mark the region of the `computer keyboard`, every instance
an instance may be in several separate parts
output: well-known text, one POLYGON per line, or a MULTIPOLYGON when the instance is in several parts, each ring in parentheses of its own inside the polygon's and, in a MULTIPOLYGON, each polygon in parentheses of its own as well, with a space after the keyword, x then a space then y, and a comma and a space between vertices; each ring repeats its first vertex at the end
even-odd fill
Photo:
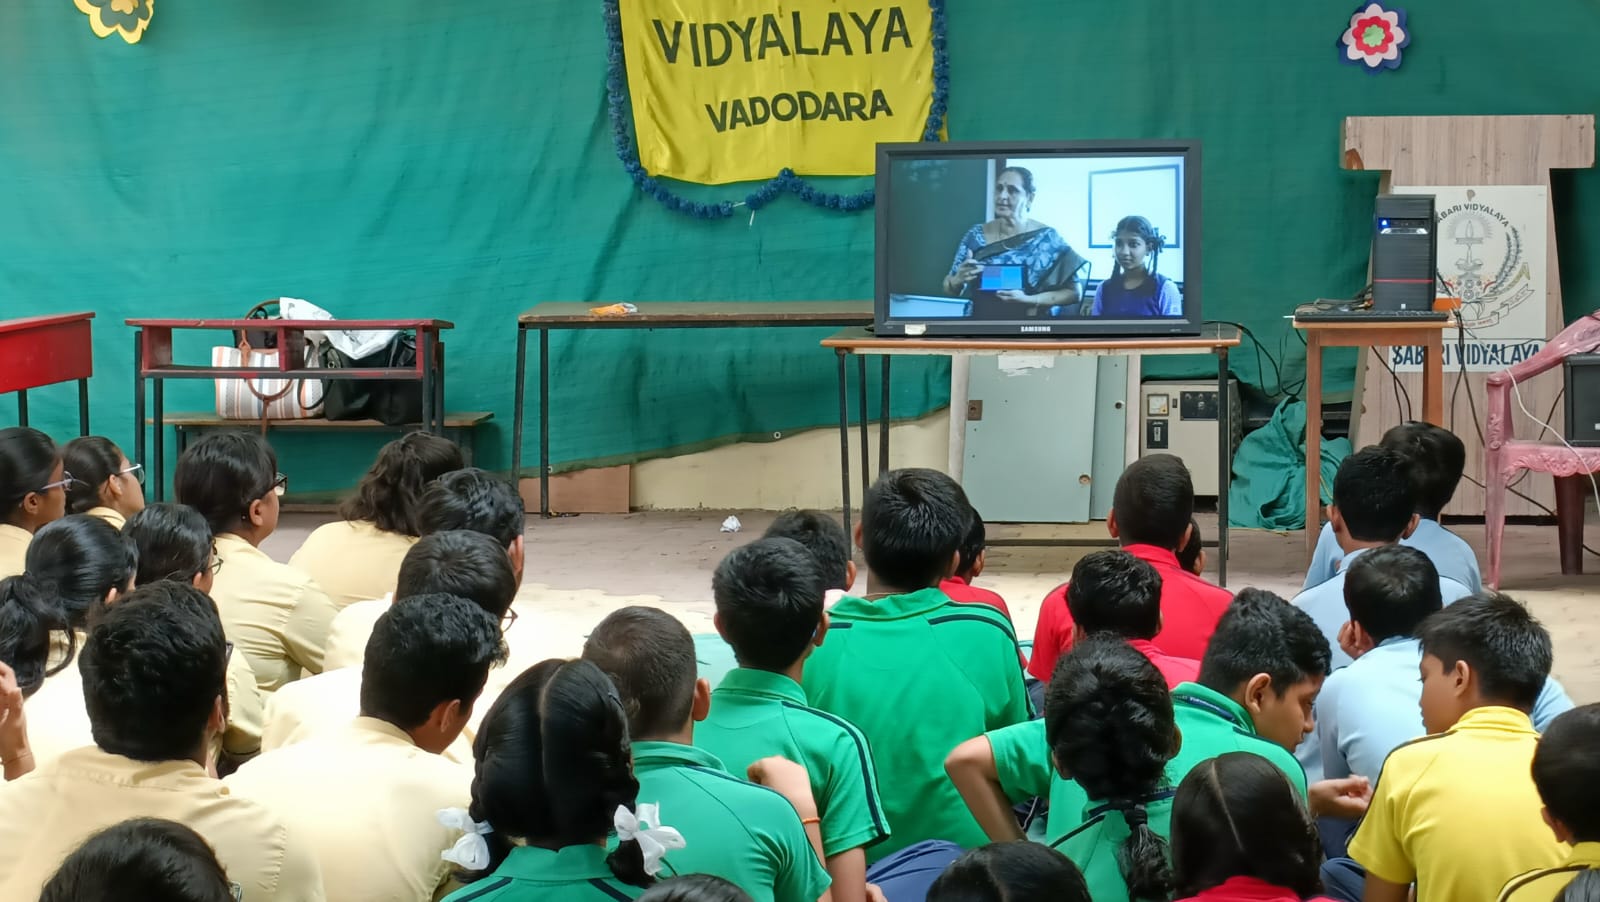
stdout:
POLYGON ((1393 322, 1446 322, 1449 318, 1448 311, 1424 310, 1374 310, 1369 308, 1317 307, 1306 307, 1295 310, 1294 319, 1300 322, 1368 322, 1374 323, 1393 322))

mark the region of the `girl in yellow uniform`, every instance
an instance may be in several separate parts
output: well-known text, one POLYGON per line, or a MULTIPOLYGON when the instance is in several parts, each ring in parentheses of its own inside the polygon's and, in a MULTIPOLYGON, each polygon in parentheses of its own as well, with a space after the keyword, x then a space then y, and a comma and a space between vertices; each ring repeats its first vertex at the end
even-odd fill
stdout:
POLYGON ((70 440, 63 449, 64 468, 73 474, 74 480, 67 488, 68 513, 95 515, 120 530, 127 519, 145 508, 144 486, 145 475, 141 465, 131 463, 119 447, 107 438, 96 436, 88 436, 70 440))
POLYGON ((67 486, 72 482, 71 476, 65 472, 60 451, 47 435, 25 426, 0 429, 0 578, 24 573, 26 550, 37 529, 65 515, 67 486))

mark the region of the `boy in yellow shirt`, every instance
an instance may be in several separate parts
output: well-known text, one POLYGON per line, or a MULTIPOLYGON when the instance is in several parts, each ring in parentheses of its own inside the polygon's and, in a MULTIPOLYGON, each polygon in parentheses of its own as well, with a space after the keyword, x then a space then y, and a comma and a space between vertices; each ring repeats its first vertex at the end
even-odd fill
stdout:
POLYGON ((1499 593, 1484 593, 1463 599, 1428 617, 1420 627, 1423 724, 1429 735, 1397 748, 1386 760, 1367 813, 1350 844, 1349 857, 1366 870, 1363 902, 1405 902, 1414 881, 1417 902, 1451 902, 1493 898, 1510 878, 1529 870, 1559 864, 1563 850, 1538 816, 1541 805, 1530 771, 1539 737, 1528 717, 1552 667, 1551 637, 1521 604, 1499 593))
POLYGON ((1544 803, 1543 818, 1559 841, 1571 847, 1561 865, 1534 870, 1512 879, 1501 892, 1500 902, 1546 902, 1557 897, 1584 872, 1600 872, 1600 762, 1594 754, 1600 747, 1600 704, 1591 704, 1568 711, 1552 721, 1541 738, 1533 759, 1532 778, 1544 803))

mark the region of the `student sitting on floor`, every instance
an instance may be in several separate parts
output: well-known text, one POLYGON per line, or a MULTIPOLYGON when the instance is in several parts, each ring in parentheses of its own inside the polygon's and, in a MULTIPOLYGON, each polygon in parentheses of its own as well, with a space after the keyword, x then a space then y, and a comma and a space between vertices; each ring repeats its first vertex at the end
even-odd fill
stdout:
POLYGON ((234 902, 229 878, 205 839, 183 824, 155 818, 133 818, 99 832, 70 854, 44 887, 38 902, 118 902, 135 899, 168 902, 234 902))
POLYGON ((923 840, 946 840, 967 849, 987 841, 982 828, 963 804, 942 763, 951 749, 969 737, 1026 720, 1031 714, 1012 626, 1002 613, 988 606, 953 603, 937 585, 954 570, 970 523, 970 507, 961 488, 946 475, 928 469, 900 469, 883 474, 866 494, 856 535, 878 593, 864 598, 847 597, 833 607, 827 641, 812 653, 802 682, 811 705, 855 723, 870 741, 879 773, 889 776, 879 785, 893 836, 868 850, 869 862, 923 840))
MULTIPOLYGON (((1117 481, 1107 528, 1127 552, 1152 565, 1162 577, 1162 628, 1153 642, 1167 654, 1197 660, 1202 657, 1216 625, 1232 596, 1229 591, 1204 581, 1180 565, 1175 550, 1185 547, 1192 520, 1194 491, 1189 472, 1179 458, 1164 454, 1152 454, 1130 464, 1117 481)), ((1072 623, 1064 584, 1048 594, 1040 609, 1028 671, 1039 681, 1049 681, 1057 657, 1070 645, 1072 623)))
POLYGON ((61 451, 46 434, 28 427, 0 428, 0 579, 24 573, 27 547, 38 529, 66 514, 66 488, 73 481, 65 475, 61 451))
POLYGON ((84 436, 69 441, 62 450, 64 470, 74 475, 66 489, 68 512, 98 517, 120 530, 127 520, 145 507, 143 467, 131 463, 119 447, 109 439, 99 436, 84 436))
MULTIPOLYGON (((474 748, 476 760, 469 810, 439 813, 441 818, 463 823, 470 830, 444 859, 461 866, 468 886, 447 897, 446 902, 511 902, 515 900, 590 900, 604 902, 637 898, 654 881, 656 872, 672 873, 671 866, 645 855, 637 829, 666 846, 666 824, 639 822, 648 812, 630 761, 629 734, 622 701, 606 676, 592 662, 551 659, 517 676, 490 708, 474 748)), ((674 828, 682 814, 666 806, 665 816, 674 828)), ((665 849, 674 860, 680 854, 676 845, 665 849)))
POLYGON ((1052 902, 1092 902, 1082 874, 1072 861, 1040 844, 1019 841, 989 844, 970 851, 948 867, 933 884, 927 896, 927 902, 1029 902, 1034 899, 1052 902))
POLYGON ((1552 722, 1539 739, 1530 773, 1544 805, 1543 816, 1558 841, 1571 847, 1560 865, 1528 872, 1510 880, 1499 897, 1502 902, 1541 902, 1553 898, 1582 872, 1600 872, 1600 756, 1600 705, 1590 704, 1561 715, 1552 722))
POLYGON ((1174 782, 1183 775, 1169 766, 1181 742, 1164 678, 1147 658, 1118 639, 1098 636, 1078 641, 1061 660, 1048 688, 1045 717, 1048 744, 1058 774, 1081 785, 1087 798, 1075 828, 1049 844, 1078 865, 1096 902, 1171 898, 1174 883, 1167 850, 1174 782))
POLYGON ((827 592, 827 603, 829 607, 853 587, 857 573, 849 536, 834 515, 816 510, 795 510, 779 514, 765 532, 762 538, 787 538, 799 542, 815 557, 827 592))
POLYGON ((355 602, 381 597, 392 592, 400 561, 422 533, 417 508, 427 486, 441 475, 464 467, 463 453, 453 441, 425 432, 412 432, 385 445, 352 494, 338 509, 340 519, 315 528, 289 560, 289 564, 307 573, 341 609, 355 602))
MULTIPOLYGON (((1421 550, 1433 561, 1440 574, 1464 585, 1473 593, 1482 590, 1480 571, 1476 555, 1466 542, 1438 522, 1442 512, 1449 503, 1463 474, 1466 448, 1461 440, 1448 430, 1428 423, 1412 421, 1395 427, 1384 434, 1378 445, 1402 455, 1406 460, 1418 518, 1415 529, 1399 543, 1421 550)), ((1303 587, 1307 589, 1335 577, 1343 553, 1331 521, 1323 526, 1303 587)))
POLYGON ((889 835, 870 748, 861 732, 846 720, 810 707, 800 681, 808 657, 827 635, 828 617, 823 608, 824 583, 812 554, 792 539, 762 539, 734 550, 720 563, 712 579, 717 632, 730 644, 740 666, 727 674, 712 695, 709 715, 694 730, 695 745, 714 755, 733 773, 742 773, 757 761, 777 754, 806 767, 821 821, 825 855, 835 902, 861 902, 866 899, 866 849, 889 835))
POLYGON ((226 661, 229 651, 215 605, 197 587, 175 581, 159 581, 140 588, 105 611, 92 628, 81 654, 80 668, 96 745, 70 752, 26 778, 0 785, 0 899, 32 900, 68 854, 97 831, 132 817, 161 817, 189 825, 213 846, 241 902, 317 902, 325 898, 316 859, 308 840, 288 829, 282 819, 257 803, 235 797, 207 769, 207 751, 224 727, 226 661))
POLYGON ((981 515, 974 507, 971 511, 971 523, 959 550, 960 557, 955 573, 940 582, 940 588, 948 597, 957 602, 986 604, 997 609, 1010 621, 1011 615, 1005 600, 998 593, 972 585, 973 581, 982 574, 986 561, 986 529, 981 515))
MULTIPOLYGON (((135 546, 138 563, 135 585, 141 587, 163 579, 187 583, 209 594, 212 587, 217 563, 210 527, 198 512, 184 505, 158 503, 147 506, 126 522, 121 533, 135 546)), ((227 674, 227 726, 221 738, 222 770, 231 770, 233 765, 257 754, 261 747, 267 695, 261 691, 249 662, 243 654, 228 655, 227 674)))
POLYGON ((495 618, 471 601, 447 595, 416 595, 393 604, 374 627, 361 677, 359 715, 337 730, 264 754, 248 763, 225 781, 235 794, 257 801, 281 815, 292 831, 311 840, 319 858, 326 892, 330 899, 433 899, 450 880, 450 867, 438 854, 457 840, 460 832, 443 825, 434 816, 439 809, 466 806, 472 777, 466 768, 440 757, 464 728, 492 667, 504 660, 505 650, 495 618))
POLYGON ((1566 854, 1539 816, 1541 803, 1530 773, 1538 738, 1528 716, 1549 673, 1552 657, 1550 636, 1521 604, 1496 592, 1465 598, 1430 616, 1420 627, 1423 723, 1430 735, 1396 749, 1386 760, 1368 811, 1350 843, 1349 856, 1365 870, 1364 888, 1350 884, 1348 867, 1332 861, 1324 869, 1330 896, 1368 902, 1403 902, 1415 882, 1417 902, 1493 898, 1510 879, 1531 869, 1556 866, 1566 854))
POLYGON ((304 675, 322 673, 329 627, 338 609, 319 586, 300 570, 275 561, 258 547, 279 526, 280 500, 288 478, 277 472, 276 455, 260 435, 248 431, 209 434, 188 447, 178 459, 174 477, 175 500, 199 510, 213 532, 217 557, 220 562, 210 595, 216 602, 230 641, 250 662, 262 691, 271 692, 304 675))
MULTIPOLYGON (((445 595, 471 600, 504 629, 518 585, 508 557, 496 540, 477 532, 453 530, 430 534, 417 542, 406 555, 399 573, 396 592, 398 601, 384 604, 385 614, 401 601, 416 596, 445 595)), ((263 751, 271 751, 315 736, 341 731, 360 711, 364 664, 327 671, 285 687, 268 698, 262 744, 263 751)), ((479 717, 474 714, 462 736, 444 751, 445 758, 464 765, 472 762, 471 743, 479 717)), ((491 699, 484 699, 475 711, 486 712, 491 699)))
POLYGON ((1173 867, 1179 902, 1299 902, 1319 895, 1322 888, 1319 870, 1321 850, 1316 829, 1298 792, 1279 769, 1260 756, 1243 752, 1230 752, 1196 765, 1179 783, 1173 802, 1171 842, 1173 867))
POLYGON ((706 718, 711 702, 709 684, 697 678, 693 638, 679 621, 661 610, 635 606, 615 610, 597 625, 585 644, 583 658, 601 668, 616 686, 626 712, 639 800, 657 805, 688 845, 668 855, 675 873, 706 872, 735 882, 758 902, 806 902, 827 897, 831 880, 825 869, 821 820, 804 768, 790 762, 768 758, 748 768, 751 779, 772 780, 772 789, 746 782, 742 776, 729 773, 717 756, 693 746, 695 726, 706 718))
MULTIPOLYGON (((1395 748, 1425 734, 1419 704, 1422 686, 1417 676, 1422 653, 1416 631, 1426 618, 1442 608, 1438 575, 1428 557, 1417 549, 1395 544, 1365 551, 1345 570, 1344 593, 1349 622, 1341 634, 1341 643, 1355 661, 1330 676, 1316 702, 1317 729, 1296 752, 1308 772, 1334 778, 1357 775, 1376 780, 1384 761, 1395 748)), ((1541 730, 1557 715, 1571 708, 1573 703, 1555 680, 1547 679, 1533 712, 1534 727, 1541 730)))
MULTIPOLYGON (((1312 616, 1333 648, 1332 666, 1335 671, 1351 663, 1351 656, 1339 646, 1340 631, 1349 619, 1344 600, 1344 577, 1350 565, 1369 549, 1395 544, 1413 529, 1417 521, 1406 459, 1394 451, 1371 445, 1348 456, 1340 466, 1333 483, 1329 518, 1345 556, 1339 562, 1340 571, 1332 578, 1300 593, 1292 602, 1312 616)), ((1439 582, 1442 601, 1447 605, 1471 592, 1466 586, 1441 575, 1439 582)))
MULTIPOLYGON (((445 473, 429 484, 416 502, 415 516, 420 537, 450 530, 464 530, 486 534, 495 540, 509 560, 516 585, 521 585, 525 555, 525 504, 512 484, 479 468, 464 468, 445 473)), ((329 629, 326 662, 327 669, 359 666, 373 627, 393 599, 375 596, 343 607, 329 629)), ((529 635, 524 643, 508 635, 508 646, 513 647, 509 679, 533 663, 549 657, 570 655, 541 654, 530 659, 515 654, 517 645, 530 644, 538 637, 529 635)))

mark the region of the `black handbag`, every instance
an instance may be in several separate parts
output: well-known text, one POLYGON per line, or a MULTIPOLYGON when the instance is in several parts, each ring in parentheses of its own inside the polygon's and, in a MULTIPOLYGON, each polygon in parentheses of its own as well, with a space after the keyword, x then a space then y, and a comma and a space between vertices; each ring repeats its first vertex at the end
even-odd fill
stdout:
MULTIPOLYGON (((323 409, 328 420, 375 419, 392 426, 414 424, 422 422, 422 386, 419 380, 325 379, 323 409)), ((413 369, 417 362, 415 336, 402 332, 380 350, 363 358, 353 359, 325 342, 319 351, 323 369, 333 370, 356 367, 369 368, 413 369)))

